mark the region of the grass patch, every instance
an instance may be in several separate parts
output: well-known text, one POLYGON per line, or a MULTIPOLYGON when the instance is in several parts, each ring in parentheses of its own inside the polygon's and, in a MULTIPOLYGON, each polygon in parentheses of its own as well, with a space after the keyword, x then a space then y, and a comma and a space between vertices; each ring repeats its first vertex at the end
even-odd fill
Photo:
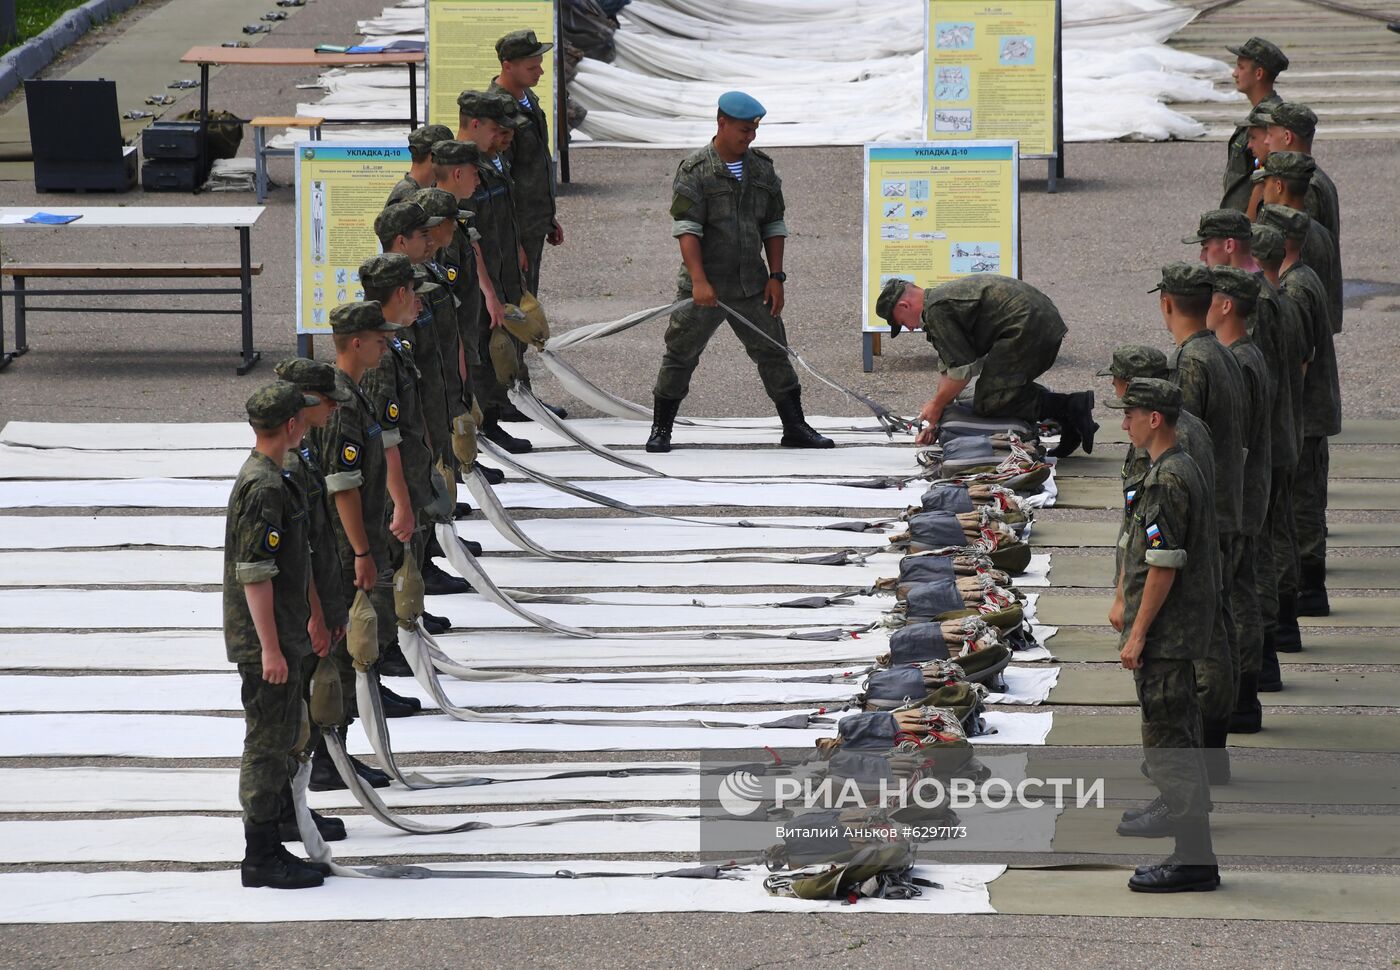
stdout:
POLYGON ((86 0, 18 0, 16 15, 18 30, 17 42, 0 44, 0 54, 7 52, 17 45, 26 41, 41 33, 64 13, 81 5, 86 0))

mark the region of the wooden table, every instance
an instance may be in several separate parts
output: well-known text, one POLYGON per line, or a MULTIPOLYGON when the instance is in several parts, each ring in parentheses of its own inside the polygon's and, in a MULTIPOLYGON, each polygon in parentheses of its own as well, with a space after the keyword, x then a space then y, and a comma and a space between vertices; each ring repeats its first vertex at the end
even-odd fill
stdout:
MULTIPOLYGON (((260 206, 106 206, 80 207, 0 207, 0 233, 16 229, 46 229, 63 232, 85 229, 159 230, 192 228, 235 229, 238 236, 239 261, 236 267, 193 264, 156 266, 116 263, 103 264, 108 271, 92 274, 99 278, 173 278, 235 276, 238 280, 238 287, 167 287, 159 289, 125 287, 112 289, 27 290, 17 280, 17 289, 0 289, 0 296, 39 296, 84 295, 93 296, 142 295, 238 294, 241 303, 238 309, 213 308, 188 311, 170 307, 132 308, 106 305, 96 308, 36 306, 35 310, 59 310, 79 312, 237 314, 241 315, 242 356, 236 372, 242 376, 256 364, 261 354, 253 349, 252 310, 252 277, 255 272, 251 257, 250 230, 265 210, 260 206), (22 222, 36 212, 81 216, 76 221, 58 226, 22 222)), ((0 299, 0 369, 27 350, 23 316, 16 315, 16 350, 6 354, 4 345, 3 304, 0 299)), ((35 272, 40 277, 79 276, 79 272, 63 272, 68 266, 53 263, 52 272, 35 272)), ((76 239, 69 254, 77 252, 76 239)))
MULTIPOLYGON (((200 69, 200 114, 202 127, 207 121, 209 109, 209 69, 210 65, 276 67, 295 66, 330 67, 407 65, 409 72, 409 130, 418 128, 417 81, 417 66, 426 62, 423 51, 392 51, 354 54, 320 53, 308 48, 277 48, 262 46, 243 48, 206 45, 192 48, 181 57, 181 62, 197 64, 200 69)), ((397 122, 403 119, 360 119, 358 123, 374 123, 397 122)))

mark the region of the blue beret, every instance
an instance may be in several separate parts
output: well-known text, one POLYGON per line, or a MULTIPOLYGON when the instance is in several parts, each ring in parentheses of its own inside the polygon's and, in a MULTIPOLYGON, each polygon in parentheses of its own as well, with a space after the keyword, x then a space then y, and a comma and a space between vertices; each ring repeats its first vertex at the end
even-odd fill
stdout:
POLYGON ((756 121, 762 118, 766 113, 766 109, 753 97, 745 93, 737 91, 725 92, 719 99, 718 106, 719 111, 728 117, 744 121, 756 121))

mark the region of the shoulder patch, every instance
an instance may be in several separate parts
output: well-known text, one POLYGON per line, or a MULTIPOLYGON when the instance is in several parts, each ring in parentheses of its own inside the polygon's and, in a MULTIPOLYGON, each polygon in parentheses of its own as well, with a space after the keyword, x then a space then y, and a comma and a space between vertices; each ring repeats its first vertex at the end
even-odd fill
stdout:
POLYGON ((340 445, 339 458, 342 465, 347 468, 358 468, 362 455, 362 448, 360 444, 348 438, 343 438, 340 445))
POLYGON ((1157 525, 1154 523, 1148 525, 1146 529, 1146 537, 1149 548, 1157 548, 1161 547, 1163 541, 1161 532, 1157 525))
POLYGON ((399 407, 396 401, 391 398, 387 400, 384 408, 383 417, 384 423, 388 425, 396 425, 399 419, 399 407))
POLYGON ((446 270, 447 279, 449 283, 455 282, 458 276, 458 271, 456 267, 448 266, 446 270))
POLYGON ((400 338, 400 342, 403 349, 407 351, 412 351, 412 345, 410 340, 400 338))
POLYGON ((265 530, 263 541, 264 550, 270 553, 276 553, 280 548, 282 540, 280 531, 269 525, 265 530))
POLYGON ((770 162, 772 161, 771 156, 762 150, 750 146, 749 151, 756 156, 770 162))
POLYGON ((1124 494, 1124 502, 1125 510, 1130 512, 1132 511, 1139 491, 1135 488, 1127 490, 1124 494))

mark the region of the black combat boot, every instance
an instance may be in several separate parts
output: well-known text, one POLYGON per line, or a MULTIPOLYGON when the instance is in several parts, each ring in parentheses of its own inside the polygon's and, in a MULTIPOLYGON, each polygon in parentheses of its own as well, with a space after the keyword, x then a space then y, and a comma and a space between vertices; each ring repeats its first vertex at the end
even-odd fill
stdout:
POLYGON ((1151 801, 1141 806, 1124 810, 1121 816, 1121 822, 1129 822, 1142 816, 1153 812, 1166 805, 1162 796, 1159 795, 1151 801))
POLYGON ((1219 888, 1221 881, 1213 850, 1207 815, 1177 819, 1176 850, 1160 864, 1138 867, 1128 883, 1132 891, 1150 893, 1207 892, 1219 888))
POLYGON ((465 520, 471 516, 473 509, 470 504, 463 502, 459 502, 454 504, 453 515, 453 520, 465 520))
POLYGON ((431 614, 425 611, 421 616, 421 620, 424 630, 435 637, 451 631, 452 625, 448 618, 431 614))
MULTIPOLYGON (((325 746, 324 738, 320 738, 313 753, 312 768, 309 786, 311 791, 322 791, 343 790, 347 788, 325 746)), ((384 788, 390 785, 391 779, 385 772, 364 763, 350 755, 350 760, 357 774, 362 781, 374 788, 384 788)))
POLYGON ((471 592, 471 587, 465 579, 447 573, 431 559, 425 559, 420 569, 425 595, 450 595, 471 592))
POLYGON ((1300 587, 1295 599, 1295 616, 1321 617, 1330 616, 1330 605, 1325 584, 1326 563, 1303 565, 1300 570, 1300 587))
POLYGON ((379 690, 381 698, 381 704, 386 718, 395 718, 412 716, 422 710, 421 701, 416 698, 400 695, 388 688, 381 681, 379 690))
POLYGON ((1130 819, 1124 818, 1115 829, 1119 836, 1145 838, 1162 838, 1175 835, 1176 825, 1170 817, 1165 800, 1160 797, 1148 805, 1147 810, 1130 819))
POLYGON ((241 864, 241 882, 244 887, 255 888, 300 889, 321 886, 325 877, 320 873, 299 865, 293 865, 284 859, 279 851, 278 829, 277 822, 260 824, 245 824, 245 856, 241 864))
POLYGON ((1213 786, 1230 784, 1231 772, 1229 754, 1226 746, 1229 724, 1229 717, 1216 721, 1207 721, 1203 723, 1203 756, 1209 784, 1213 786))
POLYGON ((504 472, 499 469, 485 465, 478 461, 473 466, 491 486, 498 485, 503 483, 505 478, 504 472))
POLYGON ((517 408, 513 403, 507 400, 500 406, 498 414, 499 420, 505 422, 520 423, 529 422, 531 419, 517 408))
POLYGON ((836 447, 834 442, 829 438, 820 434, 806 422, 801 403, 801 388, 795 388, 781 399, 774 402, 783 427, 783 433, 780 443, 783 447, 810 449, 827 449, 836 447))
POLYGON ((1229 733, 1248 734, 1257 733, 1262 730, 1262 708, 1257 695, 1259 675, 1255 673, 1242 674, 1236 704, 1230 720, 1229 733))
POLYGON ((1297 619, 1297 598, 1295 594, 1280 594, 1278 600, 1277 630, 1275 636, 1275 648, 1277 652, 1295 653, 1302 651, 1301 634, 1297 619))
POLYGON ((1257 693, 1270 692, 1280 692, 1283 688, 1283 684, 1277 650, 1277 638, 1275 633, 1270 633, 1265 636, 1262 655, 1261 668, 1256 677, 1255 684, 1255 689, 1257 693))
POLYGON ((1070 394, 1047 391, 1041 397, 1041 419, 1052 419, 1058 422, 1060 429, 1060 442, 1051 453, 1055 458, 1065 458, 1081 446, 1086 454, 1092 453, 1095 435, 1100 426, 1092 418, 1095 399, 1092 390, 1070 394))
POLYGON ((669 453, 672 449, 671 441, 673 426, 681 401, 658 397, 654 397, 653 420, 650 434, 644 449, 650 453, 669 453))
MULTIPOLYGON (((322 840, 328 842, 341 841, 348 838, 343 820, 337 817, 323 816, 313 810, 311 815, 322 840)), ((300 842, 301 837, 293 806, 289 804, 284 810, 283 816, 277 824, 280 842, 300 842)))
POLYGON ((381 677, 389 676, 398 677, 413 677, 413 672, 396 640, 395 642, 380 645, 380 655, 376 668, 381 677))
POLYGON ((485 417, 481 427, 480 432, 485 438, 511 454, 524 454, 532 451, 532 444, 528 440, 513 436, 500 427, 500 419, 498 414, 490 414, 485 417))
POLYGON ((461 545, 468 553, 474 557, 479 558, 483 555, 483 548, 479 542, 459 537, 459 541, 461 545))

